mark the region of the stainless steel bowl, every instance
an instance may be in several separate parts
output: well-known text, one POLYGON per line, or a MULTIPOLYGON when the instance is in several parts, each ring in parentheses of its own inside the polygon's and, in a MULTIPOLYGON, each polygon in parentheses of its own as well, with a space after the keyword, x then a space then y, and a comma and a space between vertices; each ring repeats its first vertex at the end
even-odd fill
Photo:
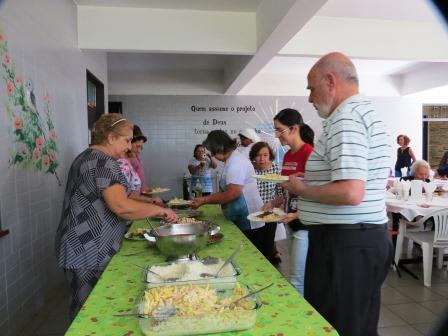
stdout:
POLYGON ((153 229, 149 234, 155 238, 157 248, 165 255, 169 257, 178 257, 196 253, 207 245, 208 239, 210 233, 211 227, 209 222, 204 222, 199 224, 167 224, 153 229))

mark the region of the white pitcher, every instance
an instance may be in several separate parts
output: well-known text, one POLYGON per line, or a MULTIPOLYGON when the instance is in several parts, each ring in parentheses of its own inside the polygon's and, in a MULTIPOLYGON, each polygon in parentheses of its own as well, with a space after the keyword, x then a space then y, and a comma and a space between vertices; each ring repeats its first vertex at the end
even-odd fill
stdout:
POLYGON ((423 188, 422 181, 420 180, 412 180, 411 182, 411 186, 410 191, 411 189, 411 193, 410 197, 414 199, 417 199, 422 197, 422 186, 423 188))
POLYGON ((401 171, 402 177, 404 177, 408 176, 408 168, 406 167, 402 168, 401 167, 401 171))

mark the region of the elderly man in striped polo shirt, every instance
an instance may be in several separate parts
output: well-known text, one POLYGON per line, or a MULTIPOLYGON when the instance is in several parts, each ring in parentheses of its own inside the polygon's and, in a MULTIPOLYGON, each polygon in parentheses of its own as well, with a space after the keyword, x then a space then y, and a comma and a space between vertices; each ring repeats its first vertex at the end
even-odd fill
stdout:
POLYGON ((379 317, 381 286, 387 274, 392 259, 393 249, 386 226, 387 221, 384 192, 390 165, 390 147, 384 124, 367 98, 359 94, 356 69, 350 59, 341 53, 334 52, 324 56, 313 66, 308 75, 309 102, 313 104, 318 114, 323 119, 323 131, 306 165, 304 180, 292 177, 282 186, 300 196, 298 215, 301 221, 309 227, 309 247, 305 277, 305 297, 336 329, 343 336, 361 336, 377 335, 377 326, 379 317))

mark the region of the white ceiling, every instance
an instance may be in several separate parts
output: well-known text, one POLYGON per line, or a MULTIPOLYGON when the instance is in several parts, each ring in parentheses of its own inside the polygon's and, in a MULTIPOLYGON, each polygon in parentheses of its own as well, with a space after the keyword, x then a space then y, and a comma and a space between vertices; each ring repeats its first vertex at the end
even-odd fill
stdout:
POLYGON ((164 70, 169 69, 173 70, 178 69, 189 69, 194 70, 198 69, 209 70, 222 70, 230 56, 220 55, 188 54, 172 54, 150 53, 120 53, 108 52, 108 67, 109 71, 122 70, 164 70))
MULTIPOLYGON (((386 78, 392 95, 401 95, 448 85, 448 44, 447 31, 427 0, 362 0, 362 7, 359 0, 237 0, 74 0, 78 7, 79 44, 82 49, 100 49, 108 52, 109 90, 111 94, 131 93, 123 88, 140 86, 144 80, 150 94, 268 94, 274 78, 276 83, 273 95, 281 95, 283 84, 285 95, 294 92, 287 88, 298 84, 294 76, 303 78, 318 57, 330 51, 340 50, 353 58, 360 76, 386 78), (107 35, 107 29, 96 37, 91 34, 93 28, 98 28, 96 21, 116 23, 117 17, 123 20, 121 25, 127 44, 121 43, 125 39, 107 35), (126 22, 126 14, 135 21, 142 17, 141 22, 126 22), (197 90, 188 90, 188 78, 192 79, 191 85, 197 90), (194 14, 195 21, 181 22, 194 14), (147 21, 161 21, 147 27, 147 21), (145 27, 154 35, 143 34, 145 27), (424 76, 426 69, 435 76, 424 76), (176 81, 183 81, 180 90, 176 81), (133 86, 128 83, 138 77, 133 86), (126 78, 126 83, 120 82, 120 78, 126 78), (420 78, 425 78, 424 86, 420 78), (200 77, 204 79, 200 86, 200 77)), ((383 85, 378 81, 377 86, 383 85)))
POLYGON ((391 20, 427 21, 432 21, 437 20, 432 5, 429 1, 401 0, 377 0, 373 1, 367 0, 339 0, 335 1, 328 1, 319 11, 317 15, 321 16, 336 17, 343 17, 358 18, 391 20))
MULTIPOLYGON (((316 63, 317 59, 316 57, 294 57, 276 56, 261 70, 266 74, 285 74, 289 75, 294 74, 306 74, 312 66, 316 63)), ((355 59, 354 62, 358 73, 364 75, 379 75, 377 76, 389 75, 403 72, 404 70, 414 66, 416 62, 410 61, 384 60, 355 59)))

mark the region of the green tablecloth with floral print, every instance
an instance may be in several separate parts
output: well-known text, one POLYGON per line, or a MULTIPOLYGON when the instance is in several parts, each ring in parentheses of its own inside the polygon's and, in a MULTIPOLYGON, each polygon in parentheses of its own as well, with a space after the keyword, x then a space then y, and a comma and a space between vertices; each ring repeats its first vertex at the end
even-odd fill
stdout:
MULTIPOLYGON (((197 254, 201 257, 212 256, 224 258, 230 255, 239 243, 243 240, 243 248, 237 256, 236 261, 242 273, 239 277, 239 281, 251 285, 253 289, 273 282, 274 286, 260 294, 263 305, 259 310, 256 324, 252 329, 236 332, 223 333, 223 335, 242 335, 249 336, 256 335, 271 336, 292 335, 296 336, 301 335, 313 336, 318 335, 337 335, 336 331, 282 276, 245 237, 233 224, 224 218, 219 207, 210 205, 199 208, 203 212, 202 217, 210 220, 219 225, 224 236, 220 242, 208 246, 197 254)), ((166 261, 164 257, 155 247, 150 246, 144 241, 134 241, 124 240, 120 251, 111 261, 83 307, 65 335, 121 335, 125 336, 136 335, 143 335, 139 328, 138 319, 131 317, 114 317, 113 314, 132 312, 137 298, 144 288, 142 280, 142 271, 129 264, 134 263, 142 266, 166 261), (129 256, 124 255, 140 251, 145 252, 129 256)), ((135 221, 131 227, 149 227, 145 221, 135 221)))

